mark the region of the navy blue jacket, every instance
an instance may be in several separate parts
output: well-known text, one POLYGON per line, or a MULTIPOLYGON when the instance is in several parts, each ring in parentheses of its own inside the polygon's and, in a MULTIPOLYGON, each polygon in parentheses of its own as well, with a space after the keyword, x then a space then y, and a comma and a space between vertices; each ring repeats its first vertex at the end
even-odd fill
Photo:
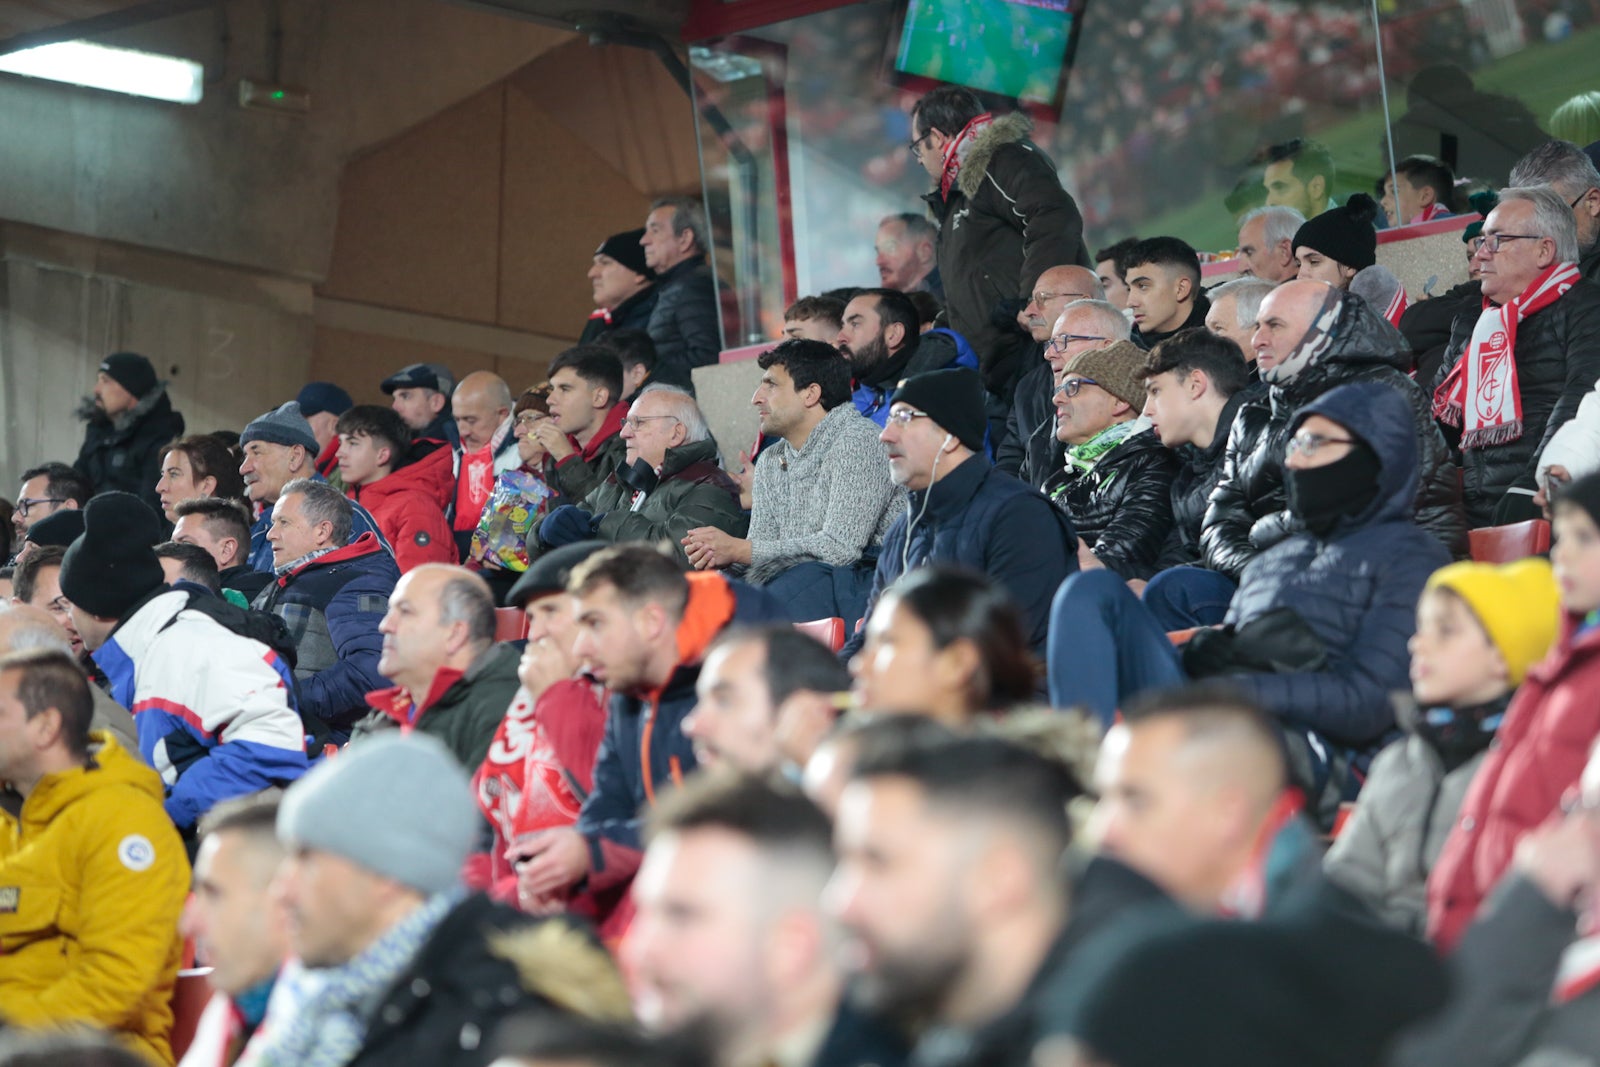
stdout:
POLYGON ((1439 539, 1415 523, 1413 504, 1419 473, 1417 437, 1407 396, 1385 384, 1362 382, 1330 390, 1296 415, 1291 430, 1311 414, 1322 414, 1369 444, 1380 458, 1379 495, 1363 514, 1341 522, 1326 539, 1301 531, 1255 557, 1246 567, 1224 623, 1239 625, 1277 608, 1290 607, 1322 640, 1328 656, 1323 670, 1286 673, 1234 675, 1232 679, 1280 718, 1357 749, 1368 747, 1395 727, 1389 693, 1409 687, 1408 641, 1414 632, 1416 605, 1429 574, 1451 561, 1439 539))
MULTIPOLYGON (((959 565, 986 575, 1006 591, 1021 611, 1031 647, 1038 656, 1044 657, 1051 602, 1058 586, 1077 569, 1077 538, 1070 520, 1037 491, 995 468, 983 456, 973 455, 926 490, 908 493, 907 510, 888 530, 879 556, 868 606, 868 616, 881 593, 904 572, 930 562, 959 565)), ((840 653, 846 660, 859 650, 863 639, 859 631, 840 653)))

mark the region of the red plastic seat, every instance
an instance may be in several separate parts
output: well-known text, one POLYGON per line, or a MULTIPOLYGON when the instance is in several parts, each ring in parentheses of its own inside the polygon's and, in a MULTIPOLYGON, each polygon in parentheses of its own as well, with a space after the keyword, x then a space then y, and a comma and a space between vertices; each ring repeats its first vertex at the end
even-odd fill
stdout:
POLYGON ((178 974, 172 1002, 174 1020, 170 1042, 175 1059, 181 1061, 194 1037, 199 1020, 213 992, 208 980, 212 968, 183 969, 178 974))
POLYGON ((528 618, 524 611, 515 607, 503 607, 495 609, 496 623, 495 641, 515 641, 526 637, 528 632, 528 618))
POLYGON ((803 622, 795 623, 795 628, 828 646, 832 651, 837 652, 844 646, 846 638, 844 618, 833 617, 803 622))
POLYGON ((1551 525, 1543 519, 1531 519, 1519 523, 1469 530, 1469 540, 1472 559, 1477 562, 1503 564, 1548 552, 1551 542, 1551 525))

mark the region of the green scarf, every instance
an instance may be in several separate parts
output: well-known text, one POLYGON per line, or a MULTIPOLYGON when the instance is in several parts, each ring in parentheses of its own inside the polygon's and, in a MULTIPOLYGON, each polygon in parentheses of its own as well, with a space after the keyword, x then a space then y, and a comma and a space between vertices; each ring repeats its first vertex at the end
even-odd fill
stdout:
POLYGON ((1065 464, 1067 468, 1075 469, 1082 474, 1088 474, 1103 457, 1126 439, 1142 428, 1138 418, 1109 426, 1087 442, 1066 448, 1065 464))

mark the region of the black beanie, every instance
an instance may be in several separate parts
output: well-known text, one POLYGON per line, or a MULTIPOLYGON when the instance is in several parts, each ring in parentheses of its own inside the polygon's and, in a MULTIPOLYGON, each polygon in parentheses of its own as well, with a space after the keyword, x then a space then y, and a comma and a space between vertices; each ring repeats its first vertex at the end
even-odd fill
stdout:
POLYGON ((656 276, 654 270, 647 266, 641 241, 645 232, 642 228, 609 236, 596 250, 595 255, 606 255, 628 269, 650 280, 654 280, 656 276))
POLYGON ((130 352, 119 352, 106 357, 99 366, 99 371, 115 381, 136 398, 141 398, 155 388, 157 381, 155 370, 149 360, 141 355, 130 352))
POLYGON ((152 547, 162 539, 161 522, 155 511, 136 496, 123 492, 106 492, 92 498, 83 510, 85 532, 67 548, 58 577, 62 592, 71 603, 102 619, 122 619, 126 611, 151 591, 165 584, 165 575, 152 547))
POLYGON ((64 508, 32 524, 24 539, 42 547, 68 547, 85 529, 83 510, 76 508, 64 508))
POLYGON ((1571 504, 1582 509, 1600 529, 1600 472, 1585 475, 1555 490, 1554 503, 1562 505, 1571 504))
POLYGON ((983 452, 987 420, 984 401, 984 384, 978 373, 964 366, 922 373, 902 380, 889 403, 903 403, 928 415, 935 424, 954 436, 963 445, 974 452, 983 452))
POLYGON ((1296 233, 1293 240, 1293 249, 1307 247, 1328 257, 1345 266, 1360 270, 1376 263, 1376 232, 1374 226, 1377 210, 1376 202, 1369 195, 1358 193, 1353 195, 1345 206, 1334 208, 1305 222, 1296 233))

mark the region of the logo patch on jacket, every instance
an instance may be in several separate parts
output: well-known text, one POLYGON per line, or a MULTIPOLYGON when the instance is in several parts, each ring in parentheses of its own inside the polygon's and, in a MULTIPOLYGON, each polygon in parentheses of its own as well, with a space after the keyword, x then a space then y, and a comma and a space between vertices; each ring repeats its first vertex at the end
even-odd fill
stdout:
POLYGON ((424 547, 431 543, 431 535, 426 531, 417 531, 414 535, 414 541, 417 546, 424 547))
POLYGON ((20 906, 20 887, 16 886, 0 887, 0 914, 16 914, 20 906))
POLYGON ((120 862, 130 871, 141 872, 150 868, 155 860, 155 850, 153 845, 146 837, 136 834, 126 836, 119 844, 117 852, 120 862))

